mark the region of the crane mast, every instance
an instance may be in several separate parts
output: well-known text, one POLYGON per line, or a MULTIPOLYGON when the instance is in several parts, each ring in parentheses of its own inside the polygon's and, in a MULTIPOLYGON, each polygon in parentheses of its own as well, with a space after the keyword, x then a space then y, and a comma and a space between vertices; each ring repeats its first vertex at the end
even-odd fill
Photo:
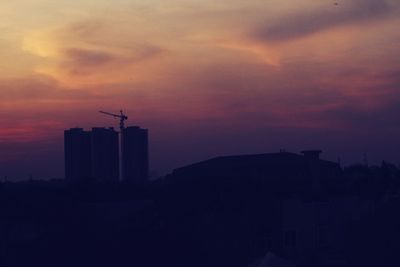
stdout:
POLYGON ((115 118, 119 118, 120 120, 120 131, 119 150, 119 155, 120 159, 119 162, 119 166, 120 180, 123 180, 124 178, 124 147, 123 143, 124 131, 125 126, 124 123, 128 118, 123 112, 124 111, 120 110, 120 114, 116 114, 108 112, 103 111, 99 111, 100 113, 111 116, 115 118))

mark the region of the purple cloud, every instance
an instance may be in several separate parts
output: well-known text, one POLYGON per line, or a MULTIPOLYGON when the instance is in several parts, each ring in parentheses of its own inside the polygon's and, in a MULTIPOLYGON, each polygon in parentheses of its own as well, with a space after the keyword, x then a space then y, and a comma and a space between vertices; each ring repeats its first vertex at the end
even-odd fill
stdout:
POLYGON ((115 58, 112 54, 105 52, 99 51, 95 51, 83 49, 72 48, 72 49, 67 49, 66 54, 70 60, 71 60, 77 64, 88 65, 99 65, 108 63, 114 60, 115 60, 115 58))
POLYGON ((323 31, 332 28, 360 22, 363 22, 380 18, 387 16, 391 11, 391 7, 385 0, 355 0, 353 1, 348 1, 334 5, 326 9, 318 11, 311 10, 296 14, 292 14, 271 24, 264 26, 257 30, 255 34, 257 38, 272 42, 279 42, 299 38, 323 31))

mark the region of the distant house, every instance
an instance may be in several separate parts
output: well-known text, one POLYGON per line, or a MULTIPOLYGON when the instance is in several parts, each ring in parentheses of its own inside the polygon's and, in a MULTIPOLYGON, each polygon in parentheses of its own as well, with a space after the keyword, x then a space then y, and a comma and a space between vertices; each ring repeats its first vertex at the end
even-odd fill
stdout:
POLYGON ((286 182, 292 186, 299 184, 307 184, 317 188, 322 184, 332 182, 340 175, 341 169, 338 163, 319 159, 320 150, 310 150, 304 151, 300 154, 286 152, 248 155, 226 156, 218 157, 176 169, 173 171, 172 176, 176 178, 226 178, 230 179, 239 178, 255 178, 275 180, 279 182, 286 182))

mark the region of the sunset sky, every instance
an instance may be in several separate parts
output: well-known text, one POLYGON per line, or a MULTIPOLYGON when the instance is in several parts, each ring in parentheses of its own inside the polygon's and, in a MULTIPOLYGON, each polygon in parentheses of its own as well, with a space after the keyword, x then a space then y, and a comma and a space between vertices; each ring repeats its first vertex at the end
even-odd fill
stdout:
POLYGON ((15 0, 0 2, 0 176, 12 179, 25 179, 31 174, 36 178, 63 177, 63 130, 72 127, 118 126, 118 121, 97 111, 117 112, 122 108, 129 117, 128 124, 149 128, 151 170, 164 174, 173 168, 218 155, 273 152, 283 149, 294 152, 304 149, 322 149, 324 158, 349 164, 362 161, 365 155, 370 162, 377 163, 384 159, 399 164, 400 157, 400 0, 217 0, 56 0, 15 0))

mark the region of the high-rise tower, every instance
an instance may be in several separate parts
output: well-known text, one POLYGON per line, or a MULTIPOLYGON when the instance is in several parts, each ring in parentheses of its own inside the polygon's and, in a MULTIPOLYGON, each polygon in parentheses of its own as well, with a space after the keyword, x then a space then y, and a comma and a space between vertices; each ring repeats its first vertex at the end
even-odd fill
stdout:
POLYGON ((94 179, 98 181, 118 181, 119 175, 119 164, 118 133, 112 128, 93 128, 91 135, 91 174, 94 179))
POLYGON ((65 163, 65 178, 70 181, 73 181, 90 178, 91 176, 91 133, 80 128, 73 128, 64 131, 64 141, 65 163))
POLYGON ((144 182, 148 179, 149 171, 148 146, 148 129, 143 129, 137 126, 128 127, 123 130, 122 147, 122 155, 123 181, 135 183, 140 183, 144 182))

